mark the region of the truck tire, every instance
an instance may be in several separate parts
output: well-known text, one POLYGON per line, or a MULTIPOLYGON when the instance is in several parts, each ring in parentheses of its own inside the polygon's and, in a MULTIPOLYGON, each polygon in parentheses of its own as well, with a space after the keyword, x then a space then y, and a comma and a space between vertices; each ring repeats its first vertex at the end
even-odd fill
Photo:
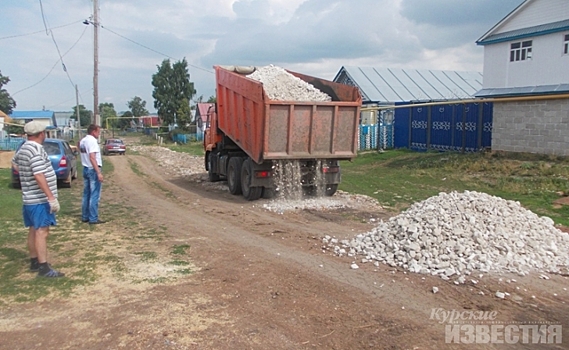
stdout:
POLYGON ((210 182, 216 182, 220 180, 220 178, 218 174, 213 171, 212 162, 213 153, 209 152, 206 155, 206 167, 208 171, 208 178, 210 182))
POLYGON ((227 181, 230 193, 234 195, 238 195, 242 193, 241 174, 243 162, 242 158, 238 157, 232 157, 229 161, 227 172, 227 181))
POLYGON ((336 192, 338 188, 338 184, 327 184, 325 190, 325 196, 333 196, 336 192))
POLYGON ((260 198, 263 191, 263 187, 251 187, 253 172, 252 160, 248 157, 243 163, 241 171, 241 187, 244 198, 250 201, 256 200, 260 198))

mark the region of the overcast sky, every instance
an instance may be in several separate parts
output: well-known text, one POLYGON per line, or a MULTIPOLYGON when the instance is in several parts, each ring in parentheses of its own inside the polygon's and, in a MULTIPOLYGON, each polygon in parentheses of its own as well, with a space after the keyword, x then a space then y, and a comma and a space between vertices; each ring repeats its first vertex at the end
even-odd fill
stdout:
MULTIPOLYGON (((145 100, 148 111, 154 112, 151 78, 164 59, 170 59, 172 63, 186 58, 189 65, 190 80, 194 82, 197 94, 206 100, 216 92, 212 65, 275 65, 306 74, 332 80, 342 66, 474 71, 482 72, 483 49, 474 42, 524 0, 244 0, 99 0, 99 103, 112 102, 119 113, 128 109, 127 102, 137 95, 145 100)), ((82 24, 94 13, 92 0, 0 0, 1 23, 0 28, 0 73, 12 80, 4 87, 17 102, 16 110, 40 110, 69 111, 75 104, 75 84, 79 92, 79 103, 93 111, 94 26, 82 24)))

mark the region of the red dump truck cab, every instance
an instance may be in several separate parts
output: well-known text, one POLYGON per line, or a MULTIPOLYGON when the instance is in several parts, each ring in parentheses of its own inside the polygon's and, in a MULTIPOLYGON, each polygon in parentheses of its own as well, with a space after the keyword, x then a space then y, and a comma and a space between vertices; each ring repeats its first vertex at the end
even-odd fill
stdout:
POLYGON ((242 194, 248 200, 258 199, 265 192, 271 192, 278 189, 273 178, 279 167, 283 168, 283 162, 298 162, 306 175, 301 184, 307 188, 317 186, 310 178, 310 173, 319 172, 317 177, 323 179, 326 195, 333 195, 340 181, 339 161, 354 158, 357 154, 357 134, 361 102, 361 96, 357 88, 289 71, 286 71, 332 97, 331 102, 295 101, 283 101, 271 100, 264 91, 262 83, 237 72, 244 69, 228 69, 215 65, 217 94, 217 104, 209 111, 204 138, 205 166, 208 171, 210 181, 227 179, 230 191, 234 194, 242 194))

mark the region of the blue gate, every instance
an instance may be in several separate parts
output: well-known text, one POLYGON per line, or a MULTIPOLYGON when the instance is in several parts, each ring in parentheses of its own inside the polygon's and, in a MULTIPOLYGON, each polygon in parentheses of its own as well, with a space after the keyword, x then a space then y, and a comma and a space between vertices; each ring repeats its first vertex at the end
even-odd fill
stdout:
POLYGON ((394 148, 408 148, 416 150, 432 150, 449 151, 472 152, 491 147, 492 118, 493 108, 492 103, 472 103, 458 104, 451 104, 427 106, 411 105, 407 108, 395 108, 394 128, 394 148))

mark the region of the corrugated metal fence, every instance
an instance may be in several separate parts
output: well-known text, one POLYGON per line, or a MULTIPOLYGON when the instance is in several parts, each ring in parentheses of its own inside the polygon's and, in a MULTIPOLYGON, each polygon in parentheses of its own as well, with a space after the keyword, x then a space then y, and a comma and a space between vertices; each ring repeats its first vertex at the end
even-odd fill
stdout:
POLYGON ((473 152, 491 147, 493 103, 465 103, 425 105, 416 104, 407 106, 401 103, 395 105, 398 107, 390 110, 376 110, 378 118, 373 124, 360 125, 358 141, 358 150, 365 150, 400 148, 407 148, 420 151, 429 150, 473 152))
POLYGON ((463 104, 432 105, 426 106, 416 105, 411 107, 395 109, 394 127, 394 148, 408 148, 416 150, 429 150, 473 152, 491 147, 493 103, 465 103, 463 104))

